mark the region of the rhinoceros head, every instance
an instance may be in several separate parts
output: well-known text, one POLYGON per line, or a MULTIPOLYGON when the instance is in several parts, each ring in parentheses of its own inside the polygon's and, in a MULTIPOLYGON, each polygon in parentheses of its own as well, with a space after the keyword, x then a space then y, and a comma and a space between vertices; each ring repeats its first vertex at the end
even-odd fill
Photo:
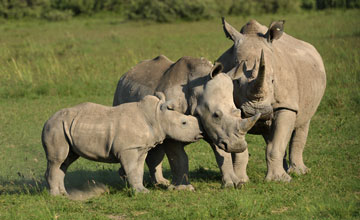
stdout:
POLYGON ((235 107, 233 96, 233 84, 232 80, 229 76, 222 72, 222 65, 216 63, 211 73, 211 79, 204 85, 204 89, 202 94, 199 98, 195 114, 199 115, 204 129, 207 135, 212 141, 215 144, 227 152, 242 152, 247 149, 247 144, 245 140, 245 135, 252 127, 260 117, 260 113, 250 118, 246 119, 241 119, 241 111, 235 107))
POLYGON ((223 25, 224 31, 227 37, 234 41, 234 45, 217 60, 224 65, 226 72, 238 65, 239 71, 230 71, 229 74, 234 79, 235 91, 235 104, 240 107, 245 117, 253 116, 257 113, 261 113, 261 119, 267 120, 272 117, 273 110, 272 105, 274 102, 274 93, 273 78, 274 74, 273 57, 274 52, 273 47, 276 46, 273 41, 279 39, 282 35, 284 21, 272 22, 269 29, 253 20, 247 23, 239 32, 223 19, 223 25))
POLYGON ((189 115, 185 115, 181 113, 174 110, 174 105, 173 101, 165 101, 165 95, 161 92, 157 92, 156 96, 160 98, 157 108, 157 115, 160 126, 165 134, 172 139, 183 142, 193 142, 197 141, 202 138, 203 138, 201 129, 200 124, 197 118, 193 116, 189 115))

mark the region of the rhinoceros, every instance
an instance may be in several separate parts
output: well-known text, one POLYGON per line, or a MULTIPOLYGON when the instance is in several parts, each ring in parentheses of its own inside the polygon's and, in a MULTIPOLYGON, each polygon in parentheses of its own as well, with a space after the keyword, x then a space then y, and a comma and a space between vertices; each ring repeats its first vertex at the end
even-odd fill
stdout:
POLYGON ((120 163, 125 170, 129 184, 138 192, 145 192, 149 191, 143 185, 143 173, 145 158, 149 150, 159 144, 161 144, 166 137, 185 142, 195 142, 202 137, 201 132, 197 118, 192 116, 188 116, 173 110, 173 104, 165 101, 164 95, 159 94, 161 99, 154 96, 145 96, 141 101, 123 104, 116 107, 110 107, 92 103, 86 103, 80 104, 74 107, 63 109, 56 113, 45 123, 42 134, 42 141, 47 159, 47 169, 45 175, 47 181, 52 195, 67 194, 64 184, 64 177, 68 167, 80 156, 90 160, 109 163, 120 163))
MULTIPOLYGON (((266 150, 267 174, 265 179, 269 181, 290 181, 291 177, 287 174, 293 172, 304 175, 308 170, 303 161, 303 152, 307 137, 311 118, 315 113, 323 96, 326 85, 326 75, 324 65, 321 57, 317 51, 311 44, 297 39, 283 32, 284 21, 273 21, 268 28, 253 20, 249 21, 239 32, 223 19, 223 28, 226 36, 235 43, 216 60, 224 65, 224 72, 238 66, 240 71, 234 71, 235 75, 230 76, 234 79, 234 100, 237 107, 241 109, 243 117, 250 117, 257 113, 262 113, 261 118, 249 132, 262 135, 267 145, 266 150), (286 159, 286 149, 289 142, 289 168, 286 159)), ((231 158, 238 158, 242 164, 247 164, 248 158, 248 152, 231 155, 224 152, 224 163, 230 164, 234 163, 231 158)), ((236 173, 242 176, 238 178, 248 179, 246 172, 246 165, 234 167, 236 173)))
MULTIPOLYGON (((223 151, 232 152, 241 152, 247 149, 247 144, 245 140, 245 134, 255 123, 261 114, 257 114, 245 120, 241 118, 240 112, 235 106, 233 99, 233 86, 231 78, 223 73, 221 64, 214 64, 203 58, 182 57, 175 63, 171 61, 165 56, 161 55, 153 59, 144 61, 138 64, 120 78, 115 92, 113 106, 123 103, 136 101, 149 94, 153 94, 158 91, 165 93, 166 99, 174 102, 175 106, 175 110, 185 114, 197 116, 200 120, 207 140, 212 146, 216 155, 220 147, 223 151)), ((170 183, 163 177, 161 165, 165 152, 168 158, 173 176, 171 188, 194 190, 188 179, 188 158, 184 150, 185 144, 180 142, 167 139, 162 145, 149 152, 146 160, 150 173, 151 177, 155 183, 168 185, 170 183)), ((230 176, 224 176, 224 179, 229 179, 236 178, 235 174, 231 172, 230 176)), ((220 159, 218 162, 221 169, 225 169, 220 159)))

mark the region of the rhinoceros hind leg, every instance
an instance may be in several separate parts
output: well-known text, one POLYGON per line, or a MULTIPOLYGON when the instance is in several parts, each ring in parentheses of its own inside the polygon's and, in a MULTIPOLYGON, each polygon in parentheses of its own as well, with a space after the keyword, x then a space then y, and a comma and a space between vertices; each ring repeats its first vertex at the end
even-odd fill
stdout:
POLYGON ((57 122, 58 127, 54 126, 49 129, 49 127, 43 134, 43 146, 46 153, 47 161, 47 169, 45 175, 46 180, 49 186, 51 195, 67 195, 67 193, 64 184, 64 179, 67 166, 62 168, 62 165, 67 159, 69 155, 70 147, 68 142, 63 133, 63 128, 61 124, 57 122))
POLYGON ((70 150, 68 155, 64 162, 61 165, 60 169, 61 169, 65 174, 69 166, 79 158, 79 155, 78 155, 71 150, 70 150))
POLYGON ((65 173, 60 169, 61 163, 56 162, 48 161, 48 165, 47 170, 45 174, 46 179, 49 186, 50 192, 50 194, 55 196, 58 195, 68 195, 64 186, 64 181, 65 173))
POLYGON ((163 177, 162 164, 165 154, 165 152, 163 148, 163 145, 159 145, 149 151, 147 156, 146 159, 146 163, 149 169, 151 180, 154 185, 160 185, 169 186, 171 182, 163 177))
POLYGON ((291 177, 285 172, 284 167, 283 161, 287 145, 289 142, 292 132, 293 132, 296 118, 296 113, 292 111, 286 110, 280 110, 276 112, 276 113, 272 127, 271 132, 268 136, 264 135, 264 137, 267 143, 266 154, 266 158, 268 171, 265 180, 268 181, 282 181, 287 182, 291 181, 291 177))
POLYGON ((310 121, 303 126, 299 127, 295 129, 291 139, 289 148, 290 160, 290 166, 288 170, 288 173, 295 173, 299 175, 309 173, 310 169, 306 167, 303 161, 303 152, 306 142, 308 134, 309 127, 310 121))
MULTIPOLYGON (((232 188, 236 186, 241 182, 237 175, 235 174, 234 170, 233 161, 231 153, 228 153, 223 150, 212 144, 211 145, 211 146, 215 155, 216 160, 220 170, 222 174, 222 187, 225 188, 232 188)), ((245 169, 245 173, 246 175, 246 171, 245 169)), ((245 168, 246 170, 246 165, 245 168)))

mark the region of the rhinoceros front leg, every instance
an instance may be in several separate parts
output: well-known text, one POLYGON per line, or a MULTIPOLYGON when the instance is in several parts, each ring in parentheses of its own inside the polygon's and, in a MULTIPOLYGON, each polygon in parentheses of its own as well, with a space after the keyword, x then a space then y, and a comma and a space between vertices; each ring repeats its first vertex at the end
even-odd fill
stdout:
POLYGON ((147 154, 146 150, 140 150, 135 149, 131 150, 127 150, 126 152, 123 152, 119 159, 121 162, 123 166, 123 168, 126 174, 126 177, 131 187, 137 192, 139 192, 146 193, 150 191, 144 187, 143 184, 144 167, 145 159, 147 154))
POLYGON ((240 153, 232 153, 232 157, 234 170, 236 175, 239 179, 239 183, 237 184, 242 184, 250 181, 246 171, 249 158, 248 148, 244 152, 240 153))
POLYGON ((265 180, 270 181, 283 181, 288 182, 292 179, 285 171, 283 165, 283 160, 288 142, 293 131, 296 118, 296 113, 292 111, 286 110, 280 110, 275 113, 274 121, 271 130, 271 134, 268 135, 264 135, 265 140, 267 140, 266 156, 267 166, 267 174, 265 180))
POLYGON ((189 177, 188 157, 184 149, 184 145, 183 143, 172 140, 166 140, 163 144, 165 152, 168 158, 173 178, 172 179, 172 183, 173 184, 168 187, 169 190, 175 189, 176 190, 187 190, 194 191, 194 187, 190 184, 189 177))
POLYGON ((163 176, 162 166, 162 162, 164 158, 165 155, 164 146, 161 144, 150 150, 146 158, 146 163, 148 167, 152 182, 156 185, 162 185, 169 186, 170 184, 169 180, 165 179, 163 176))
POLYGON ((236 175, 234 171, 233 162, 231 153, 228 153, 216 146, 217 145, 210 144, 214 152, 216 160, 222 174, 222 179, 223 187, 232 187, 237 186, 240 182, 240 180, 236 175))
POLYGON ((303 161, 303 152, 306 142, 307 139, 310 122, 310 121, 304 125, 300 127, 295 128, 294 132, 290 141, 289 151, 290 157, 290 166, 287 173, 305 174, 309 172, 309 168, 306 167, 303 161))

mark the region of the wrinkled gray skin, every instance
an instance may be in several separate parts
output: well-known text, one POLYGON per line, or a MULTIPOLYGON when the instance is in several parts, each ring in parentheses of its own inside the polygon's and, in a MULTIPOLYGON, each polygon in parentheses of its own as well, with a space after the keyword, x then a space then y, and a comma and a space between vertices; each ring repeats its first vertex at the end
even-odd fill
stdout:
MULTIPOLYGON (((165 93, 167 100, 173 101, 175 110, 185 114, 196 115, 200 120, 208 141, 212 146, 216 155, 220 147, 223 151, 232 152, 244 152, 247 148, 247 144, 245 140, 245 133, 254 125, 260 114, 254 116, 246 120, 242 119, 240 112, 235 106, 233 99, 233 86, 231 78, 222 73, 222 64, 213 65, 205 59, 199 58, 184 57, 174 63, 162 55, 151 60, 147 60, 140 63, 134 67, 119 80, 114 97, 113 105, 140 100, 144 95, 153 94, 158 91, 165 93)), ((163 177, 161 165, 165 152, 169 160, 173 177, 172 185, 169 188, 194 190, 193 186, 189 183, 188 174, 188 158, 184 150, 186 144, 168 139, 163 144, 149 152, 146 160, 152 179, 155 184, 161 184, 168 185, 170 182, 163 177)), ((222 178, 239 183, 240 181, 236 176, 234 172, 222 178)), ((218 160, 220 168, 223 169, 222 160, 218 160)), ((120 174, 124 174, 120 168, 120 174)))
MULTIPOLYGON (((284 21, 273 22, 268 28, 253 20, 247 23, 239 32, 223 19, 223 24, 225 35, 235 43, 217 60, 224 65, 224 71, 230 70, 236 66, 240 66, 236 74, 231 76, 234 80, 234 95, 236 106, 242 110, 243 116, 249 117, 259 112, 263 114, 261 118, 248 133, 261 134, 264 138, 267 145, 266 150, 267 171, 266 180, 271 181, 290 181, 291 177, 287 174, 293 172, 300 174, 306 174, 309 170, 304 164, 302 156, 308 133, 310 121, 316 110, 324 93, 326 85, 326 75, 322 59, 314 47, 308 43, 294 38, 283 32, 284 21), (289 168, 286 159, 286 148, 289 141, 289 168)), ((227 153, 223 153, 225 164, 236 164, 240 160, 243 164, 247 164, 248 158, 248 151, 231 155, 227 153)), ((246 165, 242 166, 234 166, 234 172, 246 177, 246 165)))
POLYGON ((130 186, 134 188, 137 192, 149 192, 143 185, 143 176, 144 162, 148 151, 157 145, 162 143, 165 138, 169 137, 175 140, 186 142, 194 142, 202 138, 199 123, 196 117, 185 115, 173 110, 172 103, 166 102, 163 94, 160 94, 161 100, 154 96, 147 96, 139 102, 128 103, 115 107, 110 107, 92 103, 86 103, 80 104, 74 107, 63 109, 54 114, 45 124, 43 129, 42 140, 47 159, 47 168, 45 176, 50 188, 51 195, 67 194, 64 184, 64 177, 68 166, 81 156, 90 160, 109 163, 121 163, 127 176, 130 186))

